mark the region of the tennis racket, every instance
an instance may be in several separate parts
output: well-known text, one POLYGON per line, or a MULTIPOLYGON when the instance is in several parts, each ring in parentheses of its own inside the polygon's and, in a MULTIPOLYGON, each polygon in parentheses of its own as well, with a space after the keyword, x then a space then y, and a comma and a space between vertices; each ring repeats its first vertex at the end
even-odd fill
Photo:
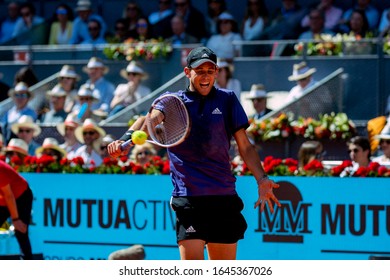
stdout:
MULTIPOLYGON (((145 119, 147 130, 148 138, 146 141, 159 146, 167 148, 178 145, 184 141, 190 132, 190 118, 186 107, 182 99, 175 95, 171 94, 166 94, 159 97, 153 102, 145 119), (151 112, 155 109, 159 110, 163 113, 164 117, 162 121, 157 121, 151 118, 151 112)), ((131 139, 121 144, 122 150, 133 144, 131 139)))

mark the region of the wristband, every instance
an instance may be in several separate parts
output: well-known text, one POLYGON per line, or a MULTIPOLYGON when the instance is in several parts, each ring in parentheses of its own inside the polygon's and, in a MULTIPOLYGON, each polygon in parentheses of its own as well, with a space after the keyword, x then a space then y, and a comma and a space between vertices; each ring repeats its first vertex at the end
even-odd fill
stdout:
POLYGON ((129 130, 118 140, 123 140, 125 142, 131 139, 131 136, 134 131, 135 130, 129 130))
POLYGON ((13 218, 12 221, 14 222, 20 220, 19 218, 13 218))
POLYGON ((267 174, 264 174, 262 178, 261 177, 259 181, 257 181, 258 185, 260 185, 260 183, 264 180, 265 180, 269 179, 267 174))

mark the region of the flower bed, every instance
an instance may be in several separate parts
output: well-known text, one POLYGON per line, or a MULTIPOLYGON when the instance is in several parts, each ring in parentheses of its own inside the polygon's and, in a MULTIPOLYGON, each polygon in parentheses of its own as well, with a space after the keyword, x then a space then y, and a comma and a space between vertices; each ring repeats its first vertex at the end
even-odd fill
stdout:
POLYGON ((355 126, 345 113, 335 113, 320 115, 318 119, 298 117, 295 120, 293 115, 282 113, 278 117, 261 120, 261 121, 250 119, 250 125, 247 131, 249 136, 257 143, 262 142, 287 139, 298 136, 308 139, 320 139, 343 140, 347 140, 356 134, 355 126))
MULTIPOLYGON (((327 177, 339 177, 344 170, 352 165, 352 161, 344 161, 339 165, 329 169, 325 168, 321 161, 317 160, 313 160, 307 164, 301 169, 298 168, 298 161, 291 158, 284 159, 276 158, 269 156, 264 159, 263 166, 266 173, 271 176, 282 176, 327 177)), ((360 167, 357 171, 352 174, 347 174, 347 176, 354 177, 390 177, 390 169, 375 162, 371 162, 368 167, 360 167)), ((251 173, 244 162, 240 162, 238 163, 232 163, 233 173, 238 176, 251 175, 251 173)))
POLYGON ((168 56, 173 50, 171 45, 162 40, 153 39, 144 41, 137 41, 133 39, 128 39, 122 44, 113 44, 103 49, 103 53, 108 59, 117 60, 125 60, 129 61, 134 60, 153 60, 157 58, 163 58, 168 56))
POLYGON ((306 45, 306 55, 313 56, 331 56, 354 55, 371 54, 374 49, 374 44, 364 39, 373 39, 373 34, 369 33, 363 38, 359 35, 351 34, 337 34, 333 36, 328 34, 321 34, 316 38, 312 41, 307 43, 301 42, 297 43, 294 47, 296 54, 300 56, 304 54, 305 50, 305 43, 306 45))

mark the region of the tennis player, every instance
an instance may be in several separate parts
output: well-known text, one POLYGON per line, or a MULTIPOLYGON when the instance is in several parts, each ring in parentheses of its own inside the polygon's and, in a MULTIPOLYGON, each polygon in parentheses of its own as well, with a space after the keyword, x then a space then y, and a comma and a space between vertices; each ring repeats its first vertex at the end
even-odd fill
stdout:
MULTIPOLYGON (((180 144, 168 149, 173 187, 171 204, 176 214, 176 231, 181 260, 204 260, 204 247, 206 246, 209 260, 236 260, 237 242, 242 239, 247 228, 247 224, 241 212, 244 206, 241 198, 237 195, 234 175, 232 174, 229 155, 230 141, 233 136, 236 140, 240 154, 257 181, 259 198, 255 204, 255 208, 259 206, 262 212, 266 204, 274 212, 273 203, 280 204, 273 191, 278 185, 268 178, 263 169, 258 154, 248 138, 246 132, 248 121, 246 114, 233 91, 215 88, 214 83, 218 73, 217 58, 213 51, 205 47, 199 47, 192 50, 187 57, 187 64, 184 70, 186 76, 189 80, 189 85, 186 89, 172 94, 179 96, 184 102, 189 113, 191 124, 191 128, 188 138, 180 144)), ((127 151, 122 152, 120 148, 121 143, 131 138, 132 131, 143 128, 142 119, 138 119, 128 131, 118 140, 109 145, 108 150, 112 156, 119 156, 127 151)), ((151 114, 162 119, 163 113, 154 109, 151 114)))

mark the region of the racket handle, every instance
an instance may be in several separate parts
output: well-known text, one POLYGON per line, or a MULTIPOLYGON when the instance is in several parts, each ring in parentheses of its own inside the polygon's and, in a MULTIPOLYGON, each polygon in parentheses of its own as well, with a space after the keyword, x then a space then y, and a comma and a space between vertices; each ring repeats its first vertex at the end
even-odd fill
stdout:
POLYGON ((126 149, 130 146, 134 146, 133 141, 132 143, 132 139, 130 139, 126 141, 121 144, 120 147, 121 151, 125 150, 126 149))

